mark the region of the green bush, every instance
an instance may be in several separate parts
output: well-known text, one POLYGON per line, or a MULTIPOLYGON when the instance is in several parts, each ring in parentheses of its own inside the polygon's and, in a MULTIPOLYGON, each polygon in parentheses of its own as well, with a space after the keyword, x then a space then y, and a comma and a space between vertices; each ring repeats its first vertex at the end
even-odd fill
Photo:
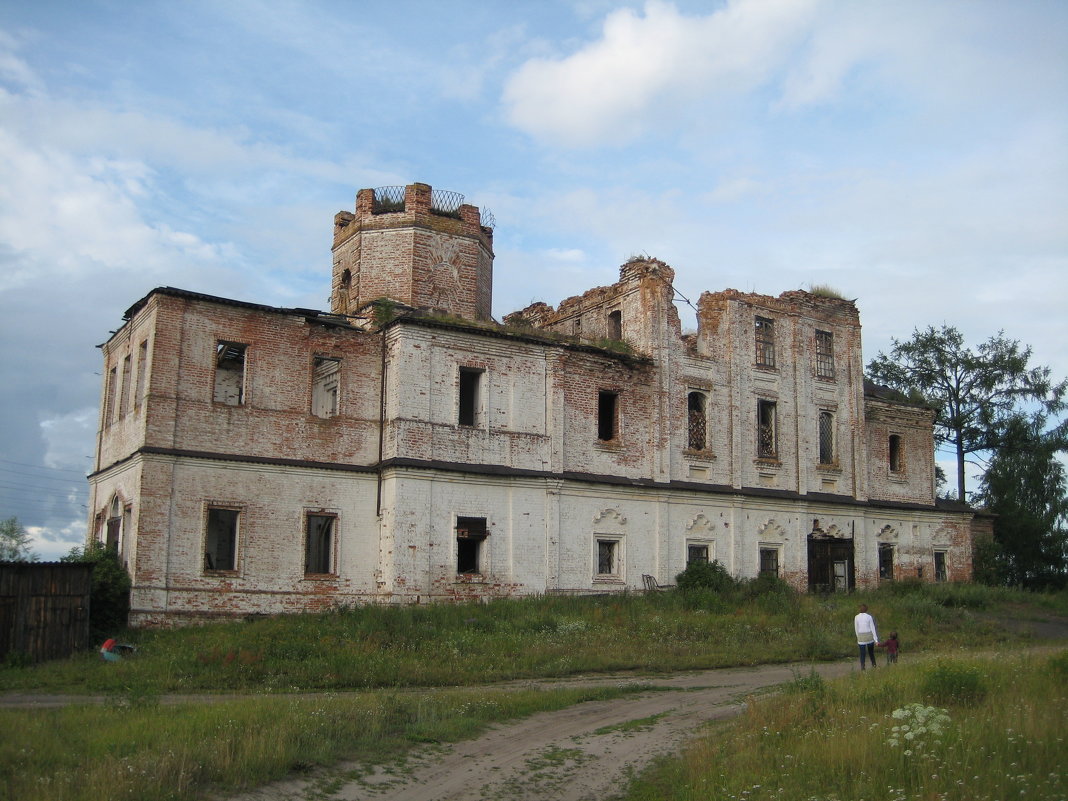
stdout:
POLYGON ((737 583, 726 568, 717 561, 710 562, 692 562, 688 564, 685 570, 676 576, 676 585, 681 590, 711 590, 722 593, 729 593, 737 587, 737 583))
POLYGON ((939 661, 926 670, 922 679, 921 690, 923 697, 929 702, 944 705, 973 705, 979 703, 986 697, 987 689, 980 670, 976 667, 954 662, 939 661))
POLYGON ((131 580, 116 551, 97 541, 93 541, 84 548, 75 548, 60 561, 91 563, 93 568, 90 603, 90 635, 93 641, 107 639, 126 627, 130 604, 131 580))
POLYGON ((1068 681, 1068 651, 1063 651, 1050 658, 1049 663, 1051 674, 1057 677, 1062 681, 1068 681))

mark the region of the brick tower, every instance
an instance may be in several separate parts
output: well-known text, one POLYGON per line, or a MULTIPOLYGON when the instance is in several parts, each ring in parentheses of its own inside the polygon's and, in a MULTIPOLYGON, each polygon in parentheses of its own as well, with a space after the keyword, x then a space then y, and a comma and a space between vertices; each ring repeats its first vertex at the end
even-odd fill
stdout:
POLYGON ((462 195, 433 189, 428 185, 417 183, 406 186, 358 190, 354 214, 343 210, 334 217, 332 312, 351 315, 370 301, 386 297, 411 306, 444 312, 469 319, 490 319, 492 298, 493 234, 491 226, 483 225, 478 207, 464 204, 462 195))

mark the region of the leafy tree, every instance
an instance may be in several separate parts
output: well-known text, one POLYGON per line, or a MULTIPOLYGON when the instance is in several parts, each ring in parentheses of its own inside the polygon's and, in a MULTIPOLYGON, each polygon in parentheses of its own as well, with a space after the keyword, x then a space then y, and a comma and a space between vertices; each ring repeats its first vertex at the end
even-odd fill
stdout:
POLYGON ((1068 582, 1068 480, 1064 466, 1057 454, 1065 449, 1065 425, 1046 430, 1044 415, 1017 415, 1007 422, 999 445, 983 477, 978 498, 997 517, 994 523, 994 543, 985 544, 978 551, 980 577, 984 580, 1036 589, 1063 586, 1068 582))
POLYGON ((973 350, 964 346, 963 336, 956 328, 945 325, 916 330, 907 342, 893 340, 889 355, 880 352, 868 366, 868 377, 903 393, 915 400, 927 402, 936 407, 935 432, 937 443, 950 445, 957 455, 957 498, 966 501, 965 466, 968 456, 995 451, 1000 447, 1009 422, 1027 408, 1047 416, 1063 410, 1068 381, 1052 384, 1049 367, 1029 367, 1032 349, 1007 338, 1000 332, 973 350))
POLYGON ((90 602, 90 624, 91 636, 95 638, 107 638, 126 626, 130 605, 129 598, 131 580, 115 549, 93 539, 85 548, 74 547, 61 561, 66 562, 85 562, 93 564, 93 569, 90 602))
POLYGON ((30 536, 23 526, 19 523, 17 517, 11 517, 0 522, 0 561, 14 561, 31 562, 39 560, 37 554, 31 549, 30 536))
POLYGON ((688 563, 686 569, 676 576, 676 586, 681 590, 689 590, 706 589, 722 593, 733 591, 737 586, 737 582, 722 564, 717 561, 707 562, 694 561, 688 563))

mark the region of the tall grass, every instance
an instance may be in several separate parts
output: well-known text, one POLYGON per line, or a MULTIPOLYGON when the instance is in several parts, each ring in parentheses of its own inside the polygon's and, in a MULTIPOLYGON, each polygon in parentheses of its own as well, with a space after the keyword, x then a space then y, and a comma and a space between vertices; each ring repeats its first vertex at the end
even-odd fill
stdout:
POLYGON ((601 690, 521 690, 504 693, 447 690, 432 695, 389 691, 313 697, 276 697, 165 707, 150 703, 75 706, 35 711, 0 709, 0 798, 40 801, 92 801, 126 799, 138 801, 181 801, 203 797, 207 789, 238 790, 347 758, 370 764, 397 761, 416 743, 453 741, 477 735, 487 723, 569 706, 585 700, 611 697, 626 691, 618 688, 601 690))
MULTIPOLYGON (((107 664, 94 652, 32 668, 0 667, 0 690, 26 689, 86 693, 240 691, 275 692, 482 684, 489 681, 612 671, 665 671, 799 660, 826 660, 852 655, 851 620, 861 600, 870 606, 882 632, 899 631, 905 652, 996 644, 1013 636, 990 621, 998 609, 1043 597, 963 585, 902 585, 876 592, 823 598, 780 591, 759 593, 759 585, 742 586, 727 594, 704 590, 580 598, 544 597, 476 604, 411 607, 364 607, 317 615, 290 616, 172 630, 127 632, 123 637, 138 647, 136 658, 107 664)), ((1068 594, 1044 599, 1053 608, 1068 609, 1068 594)))
POLYGON ((982 659, 961 657, 907 663, 830 682, 802 677, 781 695, 751 701, 743 718, 713 728, 678 758, 663 760, 640 777, 626 796, 627 801, 706 801, 710 799, 744 799, 748 801, 833 801, 839 799, 998 801, 1009 799, 1063 799, 1068 797, 1068 741, 1068 651, 1055 655, 1025 655, 982 659))

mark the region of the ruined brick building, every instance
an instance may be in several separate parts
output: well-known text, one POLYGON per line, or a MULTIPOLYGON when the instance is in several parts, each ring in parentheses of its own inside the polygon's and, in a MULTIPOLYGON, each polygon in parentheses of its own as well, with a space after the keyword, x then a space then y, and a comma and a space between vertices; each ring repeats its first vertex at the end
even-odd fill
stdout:
POLYGON ((492 322, 493 231, 461 197, 418 185, 358 192, 356 210, 335 216, 331 311, 272 307, 171 288, 155 289, 128 309, 123 326, 102 346, 105 367, 96 466, 92 475, 90 535, 118 547, 132 574, 132 622, 144 625, 236 615, 303 611, 363 602, 416 602, 543 593, 639 590, 648 575, 666 584, 692 560, 717 560, 738 577, 775 573, 801 589, 842 590, 891 578, 964 579, 971 577, 970 509, 934 499, 933 412, 864 385, 859 314, 853 302, 798 290, 771 297, 728 290, 700 296, 695 334, 683 335, 674 301, 673 270, 657 259, 634 259, 621 266, 619 281, 550 307, 539 303, 492 322))

